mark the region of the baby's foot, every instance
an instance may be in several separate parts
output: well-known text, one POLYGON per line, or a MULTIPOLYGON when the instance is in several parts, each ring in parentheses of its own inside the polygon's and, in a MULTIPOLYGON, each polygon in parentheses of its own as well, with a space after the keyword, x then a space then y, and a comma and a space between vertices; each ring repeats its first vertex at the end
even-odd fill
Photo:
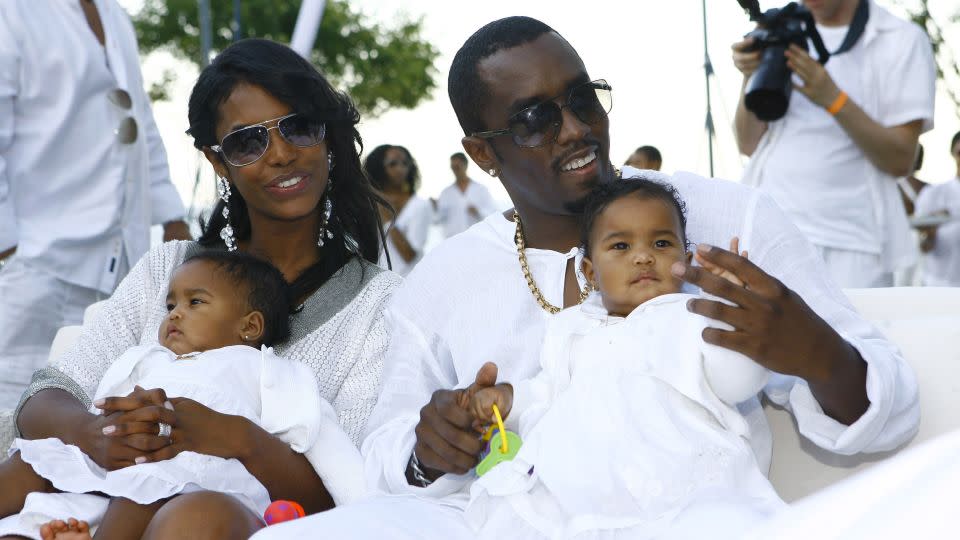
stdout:
POLYGON ((40 532, 43 540, 91 540, 88 523, 71 518, 66 522, 59 520, 55 520, 41 526, 40 532))

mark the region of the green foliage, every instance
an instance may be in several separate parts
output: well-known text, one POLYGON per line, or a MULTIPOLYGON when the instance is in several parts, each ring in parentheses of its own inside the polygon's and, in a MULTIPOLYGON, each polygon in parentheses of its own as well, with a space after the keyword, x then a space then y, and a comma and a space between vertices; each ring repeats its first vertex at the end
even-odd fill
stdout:
MULTIPOLYGON (((421 36, 422 20, 399 19, 390 28, 371 20, 351 9, 345 0, 327 0, 311 60, 337 87, 346 90, 365 114, 375 116, 392 107, 413 108, 436 88, 434 61, 439 51, 421 36)), ((141 11, 133 17, 141 49, 144 54, 160 49, 170 51, 174 56, 199 64, 201 55, 198 1, 194 0, 146 0, 141 11)), ((241 10, 244 37, 259 37, 289 43, 301 2, 297 0, 243 0, 241 10)), ((214 52, 224 49, 231 42, 233 13, 232 1, 212 0, 211 7, 214 52)), ((170 83, 168 79, 159 85, 157 95, 163 95, 162 88, 170 83)))

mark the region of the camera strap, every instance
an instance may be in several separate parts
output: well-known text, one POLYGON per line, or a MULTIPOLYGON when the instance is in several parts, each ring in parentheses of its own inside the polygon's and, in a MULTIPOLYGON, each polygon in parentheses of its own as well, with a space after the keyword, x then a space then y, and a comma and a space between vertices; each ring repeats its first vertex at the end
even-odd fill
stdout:
POLYGON ((865 29, 869 16, 869 0, 860 0, 854 15, 853 19, 846 35, 841 45, 837 51, 831 53, 831 55, 837 55, 849 51, 856 43, 862 35, 865 29))
POLYGON ((804 16, 808 31, 808 34, 813 43, 814 47, 818 54, 818 61, 821 65, 825 65, 831 56, 841 54, 850 50, 862 36, 869 17, 869 0, 860 0, 857 7, 853 18, 843 41, 837 51, 832 52, 827 51, 820 35, 816 28, 812 15, 809 11, 804 11, 804 16))

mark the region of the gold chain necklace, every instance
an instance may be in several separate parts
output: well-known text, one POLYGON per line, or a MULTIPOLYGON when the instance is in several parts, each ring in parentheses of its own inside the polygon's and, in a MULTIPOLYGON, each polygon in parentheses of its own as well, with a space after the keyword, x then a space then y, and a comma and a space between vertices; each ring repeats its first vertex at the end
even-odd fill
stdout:
MULTIPOLYGON (((550 304, 544 297, 535 283, 529 268, 528 262, 525 253, 525 245, 520 214, 514 210, 513 219, 516 225, 515 241, 517 249, 519 261, 525 278, 531 292, 538 303, 544 310, 552 314, 560 312, 562 308, 550 304)), ((588 283, 586 287, 580 291, 578 303, 582 304, 585 301, 593 287, 588 283)))

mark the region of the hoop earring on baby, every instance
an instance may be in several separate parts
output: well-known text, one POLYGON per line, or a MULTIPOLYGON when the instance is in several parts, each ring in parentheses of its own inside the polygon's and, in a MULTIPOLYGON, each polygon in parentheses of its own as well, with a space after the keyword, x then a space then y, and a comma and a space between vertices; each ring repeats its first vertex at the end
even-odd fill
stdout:
POLYGON ((231 196, 231 190, 229 182, 221 176, 217 176, 217 190, 219 197, 224 202, 224 207, 222 211, 222 215, 225 221, 225 225, 220 232, 220 236, 226 246, 228 251, 235 251, 237 248, 233 230, 229 218, 230 213, 229 208, 229 200, 231 196))

